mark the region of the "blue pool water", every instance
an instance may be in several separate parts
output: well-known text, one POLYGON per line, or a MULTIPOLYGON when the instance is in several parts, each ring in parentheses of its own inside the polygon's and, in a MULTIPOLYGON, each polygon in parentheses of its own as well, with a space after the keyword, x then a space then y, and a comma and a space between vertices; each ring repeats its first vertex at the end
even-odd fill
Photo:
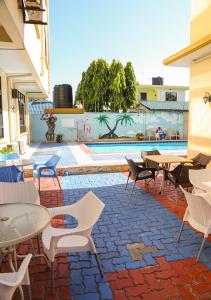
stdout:
POLYGON ((153 149, 162 150, 186 150, 187 148, 187 141, 163 141, 165 142, 159 141, 161 142, 141 142, 111 143, 86 143, 85 145, 91 150, 96 153, 119 153, 124 152, 122 153, 128 152, 132 152, 144 150, 155 150, 153 149))

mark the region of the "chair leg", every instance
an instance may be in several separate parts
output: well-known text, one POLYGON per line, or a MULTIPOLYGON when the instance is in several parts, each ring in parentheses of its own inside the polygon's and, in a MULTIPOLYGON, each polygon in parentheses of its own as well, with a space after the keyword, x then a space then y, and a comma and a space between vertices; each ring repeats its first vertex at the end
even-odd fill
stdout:
POLYGON ((54 262, 51 262, 51 284, 53 294, 55 291, 55 287, 54 274, 55 276, 54 271, 54 262))
POLYGON ((29 284, 28 287, 28 292, 29 300, 32 300, 31 290, 31 286, 29 284))
POLYGON ((180 240, 180 239, 182 232, 185 222, 183 221, 181 225, 180 230, 178 235, 177 242, 181 241, 180 240))
POLYGON ((128 176, 125 188, 126 191, 128 185, 129 179, 129 174, 128 176))
POLYGON ((206 240, 206 238, 204 237, 199 251, 197 257, 196 261, 198 262, 199 259, 204 246, 204 244, 206 240))
POLYGON ((135 180, 134 182, 130 196, 132 196, 136 182, 135 180))
POLYGON ((40 178, 38 178, 38 189, 40 193, 40 178))
POLYGON ((101 277, 104 277, 104 273, 100 259, 98 253, 94 253, 95 258, 98 266, 99 272, 100 270, 101 277))
POLYGON ((62 190, 58 177, 57 175, 56 177, 60 190, 62 190))

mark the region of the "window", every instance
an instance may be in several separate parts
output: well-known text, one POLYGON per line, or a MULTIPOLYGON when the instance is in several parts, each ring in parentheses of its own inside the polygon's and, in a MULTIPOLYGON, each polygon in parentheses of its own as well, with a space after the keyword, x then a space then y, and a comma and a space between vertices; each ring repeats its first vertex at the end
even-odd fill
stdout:
POLYGON ((25 118, 25 96, 21 93, 18 90, 17 94, 19 109, 19 119, 20 129, 20 133, 22 133, 26 131, 25 118))
POLYGON ((175 92, 166 92, 165 95, 165 100, 168 101, 177 101, 177 93, 175 92))
POLYGON ((147 99, 147 93, 143 92, 141 93, 140 94, 140 100, 142 101, 146 101, 147 99))
POLYGON ((4 137, 3 122, 3 117, 2 102, 2 95, 1 80, 1 76, 0 78, 0 138, 3 138, 4 137))

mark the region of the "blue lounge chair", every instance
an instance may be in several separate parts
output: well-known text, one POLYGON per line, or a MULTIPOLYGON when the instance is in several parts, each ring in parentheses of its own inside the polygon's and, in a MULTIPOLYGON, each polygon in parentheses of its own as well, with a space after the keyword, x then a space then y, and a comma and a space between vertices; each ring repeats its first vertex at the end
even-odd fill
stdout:
POLYGON ((19 170, 16 166, 12 165, 13 166, 4 167, 0 167, 0 182, 17 182, 24 181, 23 171, 19 170))
POLYGON ((56 167, 60 159, 60 156, 56 155, 53 155, 48 161, 42 164, 38 163, 34 163, 33 168, 33 176, 36 178, 38 178, 38 182, 39 190, 40 192, 40 178, 56 178, 60 188, 61 190, 61 186, 58 178, 56 172, 56 167))

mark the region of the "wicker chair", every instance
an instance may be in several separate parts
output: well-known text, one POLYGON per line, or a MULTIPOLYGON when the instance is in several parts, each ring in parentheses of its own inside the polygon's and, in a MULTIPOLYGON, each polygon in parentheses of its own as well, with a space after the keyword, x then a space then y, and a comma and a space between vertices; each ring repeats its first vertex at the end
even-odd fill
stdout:
POLYGON ((149 151, 141 151, 141 158, 143 159, 143 163, 145 163, 142 165, 146 168, 151 168, 156 170, 157 171, 156 176, 158 175, 160 169, 161 171, 162 169, 163 168, 159 166, 159 164, 153 161, 148 160, 147 161, 146 156, 151 155, 160 155, 161 153, 157 150, 151 150, 149 151))
POLYGON ((179 186, 182 186, 183 188, 187 188, 187 189, 193 186, 189 179, 189 170, 192 169, 200 169, 201 167, 201 165, 200 164, 192 166, 188 166, 183 164, 178 164, 173 170, 169 171, 170 170, 165 170, 165 180, 167 180, 171 182, 174 186, 175 190, 176 191, 179 186))
POLYGON ((200 164, 202 168, 206 168, 207 165, 210 161, 211 163, 211 156, 203 154, 204 153, 200 153, 197 155, 192 159, 193 161, 192 165, 196 165, 200 164))
POLYGON ((125 157, 128 163, 129 167, 129 172, 125 189, 127 189, 127 187, 129 179, 130 178, 135 181, 132 188, 131 195, 133 194, 134 188, 137 181, 141 180, 145 180, 145 187, 147 183, 146 180, 149 179, 154 179, 154 182, 156 177, 155 175, 156 169, 143 167, 142 165, 142 167, 134 162, 132 159, 127 159, 129 158, 125 157))

